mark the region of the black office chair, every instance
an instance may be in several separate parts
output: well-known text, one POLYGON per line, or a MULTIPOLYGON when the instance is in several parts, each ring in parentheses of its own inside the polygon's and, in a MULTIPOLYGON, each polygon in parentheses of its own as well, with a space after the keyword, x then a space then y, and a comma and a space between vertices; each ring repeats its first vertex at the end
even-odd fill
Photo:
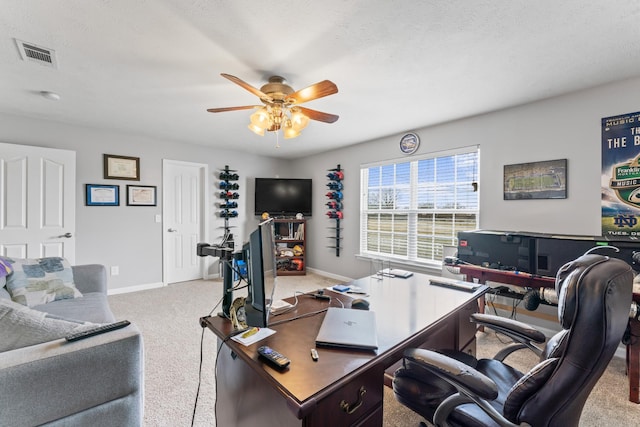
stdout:
POLYGON ((545 341, 544 335, 528 325, 512 320, 484 314, 475 314, 471 317, 478 323, 509 335, 515 341, 491 359, 476 359, 461 352, 453 351, 438 352, 421 349, 407 349, 403 366, 396 371, 393 386, 396 399, 438 426, 515 426, 525 422, 532 426, 577 426, 585 403, 591 391, 612 358, 627 326, 632 295, 633 273, 629 265, 620 260, 593 254, 588 254, 566 264, 558 271, 555 288, 559 297, 558 314, 563 330, 550 339, 543 348, 535 346, 545 341), (502 361, 513 351, 528 347, 540 356, 540 362, 527 373, 522 373, 502 361))

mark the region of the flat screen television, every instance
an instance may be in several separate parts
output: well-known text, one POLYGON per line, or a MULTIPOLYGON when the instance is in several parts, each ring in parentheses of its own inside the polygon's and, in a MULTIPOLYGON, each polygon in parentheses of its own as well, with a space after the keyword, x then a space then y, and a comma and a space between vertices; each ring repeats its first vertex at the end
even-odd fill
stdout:
POLYGON ((286 216, 294 216, 298 213, 302 213, 306 217, 312 216, 312 179, 307 179, 255 178, 255 215, 261 215, 266 211, 271 217, 286 216))
POLYGON ((249 242, 244 247, 245 256, 248 270, 248 295, 245 301, 245 316, 247 325, 251 327, 267 327, 269 319, 269 312, 275 290, 277 274, 276 267, 276 251, 273 220, 270 219, 259 224, 258 228, 250 234, 249 242))

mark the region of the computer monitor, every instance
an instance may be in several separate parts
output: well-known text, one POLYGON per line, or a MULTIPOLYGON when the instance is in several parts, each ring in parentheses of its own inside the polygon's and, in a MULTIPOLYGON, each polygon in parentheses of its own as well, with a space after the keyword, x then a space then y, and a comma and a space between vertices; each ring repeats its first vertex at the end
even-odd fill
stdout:
POLYGON ((463 232, 458 232, 458 258, 462 261, 470 264, 498 269, 513 270, 530 273, 535 273, 533 263, 535 252, 535 239, 525 234, 509 233, 497 231, 478 230, 463 232))
POLYGON ((268 325, 270 308, 275 290, 277 274, 276 269, 276 251, 273 218, 259 224, 258 228, 250 234, 248 245, 245 245, 245 255, 247 263, 249 284, 247 298, 245 302, 245 313, 247 325, 253 327, 264 327, 268 325))

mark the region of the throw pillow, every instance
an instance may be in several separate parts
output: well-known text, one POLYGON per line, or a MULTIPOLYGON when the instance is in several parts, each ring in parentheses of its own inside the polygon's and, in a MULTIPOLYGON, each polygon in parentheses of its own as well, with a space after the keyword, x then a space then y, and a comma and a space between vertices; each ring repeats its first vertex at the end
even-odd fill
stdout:
POLYGON ((66 259, 59 257, 52 257, 36 259, 13 259, 4 257, 3 263, 8 262, 13 272, 6 276, 7 282, 6 287, 13 301, 31 307, 62 299, 70 299, 83 296, 74 285, 72 267, 66 259))
POLYGON ((10 274, 14 270, 12 270, 11 265, 7 260, 0 256, 0 298, 5 298, 9 299, 10 295, 6 289, 6 276, 10 274))
POLYGON ((1 257, 0 258, 0 279, 2 279, 9 275, 13 270, 11 266, 11 264, 7 258, 1 257))
POLYGON ((65 319, 32 309, 6 299, 0 299, 0 337, 0 352, 12 350, 62 338, 69 334, 96 327, 96 324, 65 319))

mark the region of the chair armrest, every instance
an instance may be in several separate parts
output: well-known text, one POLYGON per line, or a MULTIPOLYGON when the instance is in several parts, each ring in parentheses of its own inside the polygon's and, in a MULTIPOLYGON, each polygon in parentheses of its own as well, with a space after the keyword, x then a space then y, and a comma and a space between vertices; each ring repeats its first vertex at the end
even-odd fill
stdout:
POLYGON ((484 399, 494 400, 498 395, 498 389, 495 383, 488 377, 471 367, 459 361, 437 352, 423 349, 411 348, 404 351, 404 357, 410 361, 418 364, 422 367, 445 380, 451 384, 459 390, 462 389, 468 394, 474 395, 484 399))
POLYGON ((91 409, 105 403, 125 399, 133 403, 124 416, 127 420, 127 425, 142 425, 143 403, 143 342, 139 331, 134 325, 70 343, 62 339, 0 353, 0 412, 5 420, 18 420, 25 425, 40 425, 91 409))
POLYGON ((493 357, 496 360, 503 361, 507 356, 517 350, 527 348, 534 352, 539 357, 542 353, 542 349, 534 344, 543 344, 546 340, 546 336, 534 327, 523 322, 498 316, 479 313, 473 313, 470 317, 472 321, 508 336, 515 342, 505 347, 493 357))
POLYGON ((492 329, 497 330, 511 336, 517 336, 522 338, 523 340, 532 341, 536 343, 544 343, 546 339, 545 335, 534 327, 523 322, 498 316, 480 313, 473 313, 470 317, 474 322, 488 327, 492 329))
POLYGON ((494 381, 475 369, 463 363, 442 354, 433 351, 422 349, 409 349, 404 352, 405 358, 417 364, 446 381, 458 390, 458 393, 449 396, 439 405, 434 414, 433 423, 438 426, 448 426, 447 419, 452 410, 461 404, 474 403, 502 427, 517 427, 496 410, 488 401, 498 398, 498 388, 494 381))
POLYGON ((88 264, 84 265, 80 265, 72 266, 72 270, 75 284, 77 288, 81 293, 98 292, 107 294, 107 275, 106 266, 99 264, 88 264))

